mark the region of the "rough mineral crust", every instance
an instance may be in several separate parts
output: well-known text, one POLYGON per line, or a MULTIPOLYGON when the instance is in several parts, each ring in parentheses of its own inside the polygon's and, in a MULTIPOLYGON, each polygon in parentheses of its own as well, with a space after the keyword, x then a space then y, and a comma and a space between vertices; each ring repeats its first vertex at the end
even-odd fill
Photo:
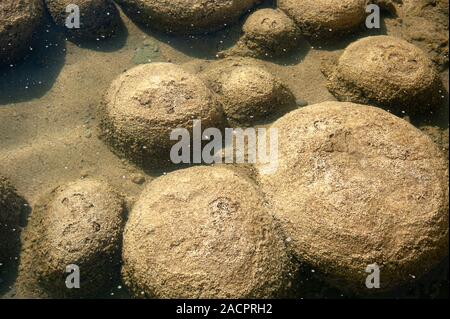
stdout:
POLYGON ((257 123, 266 121, 276 115, 293 109, 296 105, 296 99, 290 90, 280 79, 269 72, 262 64, 255 60, 246 58, 227 58, 213 63, 204 70, 201 75, 208 84, 211 89, 220 96, 224 111, 228 121, 231 126, 250 126, 257 123))
POLYGON ((300 36, 299 31, 295 23, 285 13, 280 10, 267 8, 265 9, 257 10, 248 17, 243 27, 243 34, 235 46, 228 50, 219 54, 226 56, 238 55, 259 58, 269 58, 285 56, 295 50, 300 45, 300 36))
POLYGON ((282 10, 295 21, 300 29, 302 34, 315 38, 326 38, 350 32, 360 27, 366 19, 366 0, 278 0, 278 8, 282 10))
POLYGON ((348 103, 326 102, 293 111, 274 123, 273 127, 279 129, 279 166, 274 175, 261 175, 259 181, 276 216, 281 221, 292 248, 300 261, 323 273, 330 282, 340 288, 366 293, 391 289, 426 273, 448 254, 448 166, 442 153, 429 137, 405 121, 379 108, 348 103), (381 288, 368 291, 366 287, 366 266, 376 264, 380 267, 381 288))
POLYGON ((353 43, 347 47, 333 67, 323 70, 328 78, 328 89, 341 101, 347 101, 366 104, 373 104, 399 114, 403 112, 412 114, 419 113, 425 113, 441 105, 442 85, 439 75, 432 62, 422 50, 402 39, 389 36, 375 36, 364 38, 353 43))
POLYGON ((111 0, 45 0, 46 5, 50 14, 57 25, 63 28, 66 33, 71 37, 78 40, 101 40, 112 37, 116 32, 120 22, 119 12, 111 0), (78 6, 80 15, 80 24, 79 28, 67 28, 67 18, 71 22, 73 22, 67 11, 69 5, 74 5, 78 6))
POLYGON ((2 0, 0 3, 0 67, 16 62, 25 56, 29 50, 30 45, 35 31, 42 21, 43 17, 43 4, 41 0, 2 0))
POLYGON ((98 296, 106 290, 114 279, 119 276, 120 266, 120 253, 122 234, 124 223, 124 202, 120 195, 106 183, 91 179, 70 183, 63 187, 59 187, 43 198, 35 205, 28 225, 23 234, 23 248, 17 289, 20 297, 81 297, 98 296), (75 265, 79 267, 80 289, 67 289, 66 280, 70 273, 66 271, 66 266, 75 265))
POLYGON ((151 28, 160 30, 171 33, 184 34, 192 34, 216 31, 225 27, 233 23, 255 5, 261 2, 261 0, 167 0, 163 1, 159 0, 117 0, 123 7, 130 16, 139 22, 151 28))
POLYGON ((136 297, 167 298, 267 298, 279 296, 290 284, 292 265, 281 233, 274 219, 266 208, 263 196, 254 183, 242 175, 227 167, 195 167, 174 172, 153 181, 142 194, 130 214, 124 234, 123 261, 123 276, 124 280, 136 297))
POLYGON ((202 128, 223 128, 224 122, 223 110, 216 96, 200 78, 185 71, 181 67, 167 63, 154 63, 137 66, 124 73, 115 80, 105 95, 104 102, 100 112, 102 117, 101 126, 103 138, 110 144, 117 153, 146 168, 155 168, 171 166, 170 153, 171 147, 178 141, 171 141, 170 136, 174 129, 188 129, 192 133, 194 120, 201 120, 202 128))

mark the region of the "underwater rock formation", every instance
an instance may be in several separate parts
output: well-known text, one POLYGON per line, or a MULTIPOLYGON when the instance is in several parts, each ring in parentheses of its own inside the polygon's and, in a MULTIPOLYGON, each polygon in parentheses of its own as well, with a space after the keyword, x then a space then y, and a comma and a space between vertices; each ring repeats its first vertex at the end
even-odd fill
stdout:
POLYGON ((34 33, 43 20, 43 5, 42 0, 2 0, 0 3, 0 67, 6 65, 16 62, 25 56, 29 50, 29 46, 31 43, 34 33))
POLYGON ((18 256, 18 251, 20 244, 21 220, 25 211, 26 202, 22 197, 18 195, 16 190, 6 178, 0 175, 0 264, 5 265, 11 264, 11 260, 18 256))
POLYGON ((280 296, 290 284, 293 267, 278 225, 265 206, 263 195, 252 181, 229 168, 218 165, 218 167, 195 167, 170 173, 153 181, 144 191, 131 212, 124 232, 123 263, 123 276, 124 280, 136 297, 167 298, 267 298, 280 296))
POLYGON ((71 183, 63 187, 57 188, 35 205, 28 226, 23 234, 23 247, 17 288, 19 296, 28 297, 42 296, 59 297, 82 297, 97 296, 103 292, 120 273, 120 249, 125 216, 124 203, 120 195, 106 183, 90 179, 71 183), (80 289, 67 289, 65 278, 70 275, 65 268, 70 265, 75 265, 79 267, 80 275, 80 289))
POLYGON ((381 287, 377 291, 389 290, 424 274, 431 269, 448 254, 448 166, 442 153, 429 137, 405 121, 381 109, 357 104, 336 102, 325 102, 291 112, 274 123, 273 127, 279 129, 279 169, 272 175, 260 175, 259 180, 275 215, 281 222, 298 260, 323 273, 330 282, 340 288, 368 294, 372 291, 365 287, 367 265, 378 264, 381 272, 381 287))
POLYGON ((339 35, 353 31, 362 26, 366 16, 366 0, 278 0, 278 7, 294 20, 298 26, 302 34, 314 38, 326 38, 339 35))
POLYGON ((128 14, 135 20, 151 28, 171 33, 184 34, 192 34, 210 32, 221 29, 233 23, 248 10, 262 1, 260 0, 173 0, 169 1, 153 0, 117 0, 128 14))
POLYGON ((193 125, 193 120, 201 120, 202 127, 224 128, 223 110, 215 95, 200 78, 185 71, 179 66, 168 63, 153 63, 137 66, 127 71, 115 80, 105 95, 104 101, 100 114, 102 118, 101 123, 102 136, 109 145, 119 154, 146 168, 155 168, 171 166, 170 153, 171 148, 177 141, 170 141, 170 135, 173 130, 179 128, 188 129, 192 135, 193 125))
POLYGON ((424 113, 437 107, 441 101, 441 96, 440 92, 442 85, 439 75, 432 62, 422 50, 402 39, 388 36, 376 36, 363 38, 349 45, 333 67, 323 70, 328 78, 328 88, 340 101, 348 101, 365 104, 374 104, 380 107, 399 113, 403 111, 411 114, 424 113))
POLYGON ((284 13, 280 10, 267 8, 256 11, 249 16, 243 26, 243 34, 235 46, 228 50, 220 53, 223 56, 230 56, 235 55, 259 58, 269 58, 285 56, 293 51, 299 46, 300 40, 300 36, 299 31, 294 22, 284 13))
POLYGON ((262 121, 267 120, 275 115, 291 110, 296 107, 296 99, 290 90, 283 84, 281 80, 267 71, 261 63, 256 60, 245 58, 227 58, 213 63, 204 70, 201 75, 212 89, 215 92, 220 96, 224 111, 228 121, 233 126, 249 126, 262 121))

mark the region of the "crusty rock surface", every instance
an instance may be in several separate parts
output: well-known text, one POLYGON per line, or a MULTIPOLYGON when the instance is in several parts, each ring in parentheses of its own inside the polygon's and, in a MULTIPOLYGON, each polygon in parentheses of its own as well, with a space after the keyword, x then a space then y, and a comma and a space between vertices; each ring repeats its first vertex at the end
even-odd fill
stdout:
POLYGON ((200 78, 185 71, 181 67, 168 63, 154 63, 137 66, 124 73, 115 80, 105 95, 104 101, 101 112, 102 121, 101 122, 102 136, 113 148, 119 154, 146 168, 158 168, 172 165, 170 158, 170 149, 178 141, 170 141, 170 135, 173 129, 182 128, 188 129, 192 134, 193 120, 201 120, 202 127, 223 128, 224 124, 223 110, 216 96, 200 78))
POLYGON ((448 168, 446 160, 437 146, 424 134, 405 121, 378 108, 349 103, 325 102, 291 112, 274 123, 273 128, 279 129, 279 169, 272 175, 260 175, 259 180, 274 213, 281 221, 292 248, 299 260, 324 273, 330 282, 341 289, 353 290, 360 293, 370 293, 365 284, 368 275, 365 271, 367 266, 376 263, 381 267, 381 287, 378 291, 388 290, 412 280, 412 276, 419 277, 431 269, 448 254, 448 168))
POLYGON ((32 40, 35 31, 42 21, 43 17, 43 5, 42 0, 2 0, 0 3, 0 67, 16 62, 25 56, 29 50, 29 46, 32 40))
POLYGON ((230 49, 220 53, 223 56, 231 56, 235 55, 259 58, 268 58, 281 57, 287 55, 296 49, 300 43, 300 37, 299 30, 293 20, 288 17, 283 11, 276 9, 265 8, 256 11, 249 16, 243 26, 243 33, 237 44, 230 49))
POLYGON ((130 15, 136 20, 149 27, 167 32, 181 34, 192 34, 216 31, 230 25, 246 12, 262 0, 163 0, 117 0, 130 15))
POLYGON ((278 7, 282 10, 295 21, 300 29, 302 34, 315 38, 326 38, 350 32, 360 27, 366 19, 366 0, 278 0, 278 7))
POLYGON ((16 190, 11 184, 8 179, 1 175, 0 176, 0 263, 4 267, 12 262, 16 256, 18 257, 20 242, 21 222, 25 209, 26 201, 20 196, 19 196, 16 190))
POLYGON ((177 298, 267 298, 279 296, 290 285, 292 265, 281 234, 276 222, 265 207, 263 195, 252 181, 229 168, 228 167, 197 167, 176 171, 153 181, 142 194, 130 214, 124 234, 123 261, 123 276, 124 280, 136 297, 177 298))
POLYGON ((442 85, 439 75, 432 62, 422 50, 402 39, 389 36, 375 36, 361 39, 349 45, 333 67, 324 70, 328 78, 328 89, 341 101, 348 101, 366 104, 373 104, 400 114, 406 112, 411 114, 424 113, 437 107, 441 103, 442 85))
POLYGON ((206 68, 201 74, 202 78, 206 81, 211 89, 220 96, 224 111, 228 121, 231 126, 250 126, 257 123, 266 121, 275 115, 291 110, 296 106, 295 98, 290 89, 285 86, 280 79, 269 72, 261 63, 256 60, 245 58, 227 58, 213 63, 206 68))
POLYGON ((98 296, 103 293, 118 275, 120 270, 120 252, 125 213, 123 200, 119 194, 106 183, 91 179, 71 183, 63 187, 58 187, 47 196, 43 197, 34 207, 28 226, 23 234, 23 248, 20 265, 17 291, 20 297, 54 297, 58 298, 98 296), (65 282, 70 273, 65 272, 68 265, 78 265, 80 272, 80 289, 67 289, 65 282))
POLYGON ((120 22, 119 13, 112 0, 45 0, 46 5, 50 14, 57 25, 63 28, 68 35, 76 39, 101 40, 108 38, 115 35, 120 22), (80 28, 67 28, 66 21, 69 15, 66 11, 67 7, 72 4, 78 6, 80 11, 80 28))

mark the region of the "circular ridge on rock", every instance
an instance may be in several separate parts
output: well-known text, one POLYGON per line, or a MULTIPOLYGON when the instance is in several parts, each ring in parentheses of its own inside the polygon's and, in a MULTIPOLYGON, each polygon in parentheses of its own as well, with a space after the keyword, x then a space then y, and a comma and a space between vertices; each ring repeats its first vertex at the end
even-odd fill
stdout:
POLYGON ((17 62, 26 55, 29 49, 34 33, 43 20, 43 12, 44 12, 42 0, 2 0, 0 3, 0 66, 2 66, 17 62))
POLYGON ((136 297, 165 298, 268 298, 283 295, 290 285, 293 268, 290 257, 285 247, 284 239, 276 222, 265 206, 263 195, 249 178, 227 167, 194 167, 170 173, 153 181, 143 192, 131 212, 124 233, 123 260, 124 264, 122 272, 124 281, 136 297))
POLYGON ((178 141, 170 141, 170 135, 173 129, 187 129, 192 133, 194 120, 200 120, 203 128, 224 128, 224 119, 222 107, 214 94, 200 78, 185 71, 179 66, 168 63, 152 63, 138 66, 129 70, 117 78, 106 93, 101 110, 101 125, 103 138, 121 155, 146 168, 154 168, 171 166, 170 155, 170 149, 178 141))
POLYGON ((295 21, 301 32, 304 35, 316 38, 325 38, 341 34, 350 32, 362 26, 366 18, 366 0, 278 0, 278 7, 282 10, 295 21))
POLYGON ((296 107, 296 101, 295 97, 287 86, 282 81, 267 70, 264 65, 256 60, 247 58, 227 58, 210 64, 201 74, 202 77, 211 89, 219 95, 223 106, 224 112, 230 125, 235 126, 248 126, 269 120, 274 116, 284 113, 291 110, 296 107))
POLYGON ((269 58, 285 56, 290 53, 298 47, 300 43, 300 33, 295 23, 282 11, 277 9, 265 8, 253 12, 246 20, 243 26, 243 34, 235 46, 219 54, 225 56, 233 56, 233 55, 254 57, 257 58, 269 58))
POLYGON ((263 0, 163 0, 118 0, 128 14, 137 21, 149 27, 167 32, 181 34, 193 34, 211 32, 221 29, 235 22, 246 12, 254 6, 260 3, 263 0))
POLYGON ((57 298, 98 296, 105 292, 111 285, 113 281, 120 278, 120 250, 125 217, 125 204, 123 198, 111 186, 104 182, 92 179, 85 179, 54 189, 50 194, 43 196, 33 208, 29 223, 23 235, 23 244, 17 289, 19 296, 30 297, 46 297, 57 298), (66 285, 66 279, 74 269, 70 268, 70 272, 66 272, 67 267, 77 266, 80 273, 80 289, 68 289, 66 285))
POLYGON ((349 45, 345 50, 331 70, 325 72, 328 78, 328 88, 339 100, 367 104, 373 104, 398 113, 402 112, 413 113, 424 113, 439 105, 441 101, 441 94, 442 84, 439 76, 432 62, 422 50, 404 40, 389 36, 375 36, 361 39, 349 45))
POLYGON ((275 215, 281 222, 291 247, 300 261, 323 273, 324 277, 341 289, 367 294, 374 291, 385 291, 411 281, 413 276, 419 277, 429 271, 448 254, 448 165, 440 150, 427 136, 405 121, 379 108, 340 102, 325 102, 291 112, 274 123, 272 128, 277 128, 279 133, 278 170, 272 175, 259 175, 259 182, 275 215), (367 290, 366 285, 366 267, 375 264, 380 267, 381 289, 367 290))

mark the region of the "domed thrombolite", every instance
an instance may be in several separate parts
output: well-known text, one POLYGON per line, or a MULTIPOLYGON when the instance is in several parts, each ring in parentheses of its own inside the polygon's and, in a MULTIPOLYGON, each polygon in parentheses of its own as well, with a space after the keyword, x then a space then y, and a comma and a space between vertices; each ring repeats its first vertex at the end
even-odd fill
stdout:
POLYGON ((308 36, 316 38, 325 38, 341 34, 350 32, 362 26, 366 18, 366 0, 278 0, 278 7, 294 20, 299 28, 302 34, 308 36))
POLYGON ((246 12, 254 6, 260 3, 263 0, 172 0, 168 1, 154 0, 117 0, 131 17, 143 24, 151 28, 173 33, 186 34, 192 34, 216 31, 225 27, 235 22, 246 12))
POLYGON ((257 10, 248 17, 243 27, 243 34, 235 46, 228 50, 219 54, 226 56, 238 55, 258 58, 277 57, 289 54, 299 46, 300 38, 299 31, 294 22, 280 10, 267 8, 265 9, 257 10))
POLYGON ((0 265, 9 265, 14 258, 18 256, 19 252, 18 251, 20 244, 20 240, 21 222, 26 211, 26 202, 22 197, 18 195, 16 190, 6 178, 0 175, 0 265))
POLYGON ((328 78, 328 89, 340 100, 368 104, 374 104, 398 113, 403 112, 412 113, 424 113, 436 107, 441 103, 442 85, 439 75, 435 69, 432 62, 423 51, 411 44, 401 39, 388 36, 365 37, 353 43, 347 47, 334 66, 323 71, 328 78))
POLYGON ((29 46, 32 40, 34 32, 41 23, 43 18, 43 5, 42 0, 2 0, 0 3, 0 67, 6 65, 16 62, 25 56, 29 50, 29 46))
POLYGON ((63 187, 59 187, 43 198, 35 205, 28 226, 24 232, 22 240, 23 244, 17 289, 19 296, 28 297, 79 297, 98 296, 102 293, 118 278, 120 270, 120 256, 121 240, 125 215, 124 202, 121 196, 107 184, 96 180, 89 179, 71 183, 63 187), (67 289, 65 281, 67 276, 66 267, 70 265, 75 265, 79 267, 80 275, 80 289, 67 289))
POLYGON ((77 39, 100 40, 113 36, 119 27, 120 21, 119 13, 112 0, 45 0, 46 5, 54 21, 58 26, 62 27, 69 36, 77 39), (66 24, 69 14, 67 11, 68 5, 77 5, 80 13, 80 28, 68 28, 66 24))
POLYGON ((224 124, 223 110, 215 95, 204 83, 200 78, 185 71, 181 67, 167 63, 153 63, 138 66, 119 76, 113 83, 105 95, 100 114, 102 118, 101 122, 102 136, 113 148, 116 152, 130 159, 136 163, 146 168, 153 168, 171 166, 170 153, 171 148, 177 141, 170 141, 170 135, 173 130, 179 128, 188 129, 192 134, 193 120, 201 120, 202 127, 223 128, 224 124))
POLYGON ((372 291, 366 289, 366 267, 375 263, 380 266, 381 278, 381 291, 394 288, 426 273, 448 254, 448 168, 446 160, 436 145, 424 134, 405 121, 378 108, 349 103, 327 102, 306 107, 289 113, 273 124, 279 133, 279 146, 278 169, 274 175, 260 175, 259 182, 271 205, 272 210, 281 222, 286 235, 291 238, 290 245, 299 260, 324 273, 327 278, 341 289, 349 289, 365 293, 372 291))
POLYGON ((267 298, 279 296, 289 287, 293 268, 278 225, 265 207, 263 195, 252 181, 228 167, 217 167, 196 167, 175 171, 155 180, 146 188, 133 208, 125 229, 123 253, 123 280, 137 297, 175 298, 267 298))
POLYGON ((280 79, 269 72, 261 63, 256 60, 244 58, 228 58, 213 63, 206 68, 201 74, 202 78, 206 81, 211 89, 219 95, 222 103, 225 114, 230 125, 235 126, 250 126, 256 123, 265 122, 274 116, 293 109, 297 106, 295 97, 290 90, 280 79))

